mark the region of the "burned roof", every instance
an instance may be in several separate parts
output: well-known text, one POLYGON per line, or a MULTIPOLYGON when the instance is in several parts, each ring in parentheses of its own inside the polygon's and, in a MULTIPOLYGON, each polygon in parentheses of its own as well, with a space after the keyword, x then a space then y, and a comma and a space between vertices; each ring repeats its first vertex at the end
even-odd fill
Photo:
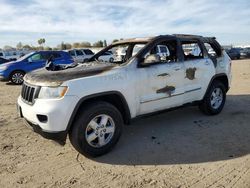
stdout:
POLYGON ((158 38, 168 38, 166 37, 172 38, 189 39, 200 39, 204 40, 215 39, 215 37, 204 37, 199 35, 183 34, 174 34, 170 35, 162 35, 147 37, 136 38, 124 39, 118 41, 111 44, 115 45, 127 43, 145 43, 149 42, 158 38))

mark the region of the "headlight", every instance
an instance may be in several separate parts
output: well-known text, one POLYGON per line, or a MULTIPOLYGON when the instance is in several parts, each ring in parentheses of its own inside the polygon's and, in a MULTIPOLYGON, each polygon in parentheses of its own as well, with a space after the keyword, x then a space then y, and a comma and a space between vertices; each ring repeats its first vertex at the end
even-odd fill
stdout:
POLYGON ((4 71, 5 70, 9 67, 5 66, 0 66, 0 70, 4 71))
POLYGON ((67 92, 68 88, 67 86, 60 86, 58 87, 41 87, 38 97, 38 98, 43 99, 49 99, 62 98, 65 94, 67 92))

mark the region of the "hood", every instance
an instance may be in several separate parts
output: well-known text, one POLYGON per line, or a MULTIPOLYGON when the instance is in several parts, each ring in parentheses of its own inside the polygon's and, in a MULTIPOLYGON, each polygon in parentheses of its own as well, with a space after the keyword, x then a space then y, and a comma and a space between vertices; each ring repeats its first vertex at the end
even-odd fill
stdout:
POLYGON ((16 61, 9 61, 11 62, 7 62, 0 64, 0 65, 9 66, 10 66, 17 63, 16 61))
POLYGON ((65 81, 74 79, 79 78, 87 77, 97 75, 102 73, 108 71, 117 66, 117 65, 111 63, 95 62, 89 62, 84 64, 80 64, 76 66, 75 67, 57 71, 50 71, 44 68, 33 71, 25 75, 24 80, 25 81, 29 83, 34 85, 47 86, 58 86, 62 84, 65 81))

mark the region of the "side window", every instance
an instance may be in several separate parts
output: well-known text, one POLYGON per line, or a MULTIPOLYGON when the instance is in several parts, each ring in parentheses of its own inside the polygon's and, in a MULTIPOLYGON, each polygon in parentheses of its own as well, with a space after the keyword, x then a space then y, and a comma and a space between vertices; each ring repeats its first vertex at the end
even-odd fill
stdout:
POLYGON ((86 55, 94 55, 94 54, 91 50, 87 49, 85 50, 83 50, 86 55))
POLYGON ((42 55, 38 53, 38 54, 33 55, 31 58, 32 61, 38 61, 43 59, 42 55))
POLYGON ((3 56, 3 53, 0 52, 0 56, 3 56))
POLYGON ((166 41, 159 43, 154 46, 148 51, 144 57, 144 61, 143 64, 147 64, 162 63, 166 63, 177 62, 177 42, 174 40, 169 40, 171 41, 166 41))
POLYGON ((76 55, 79 56, 83 56, 84 55, 82 51, 80 50, 76 50, 76 55))
POLYGON ((69 50, 69 54, 72 56, 75 56, 75 51, 71 50, 70 52, 69 50))
POLYGON ((184 54, 184 60, 189 60, 203 58, 204 56, 202 51, 198 43, 199 42, 185 41, 183 42, 182 43, 182 47, 184 54))

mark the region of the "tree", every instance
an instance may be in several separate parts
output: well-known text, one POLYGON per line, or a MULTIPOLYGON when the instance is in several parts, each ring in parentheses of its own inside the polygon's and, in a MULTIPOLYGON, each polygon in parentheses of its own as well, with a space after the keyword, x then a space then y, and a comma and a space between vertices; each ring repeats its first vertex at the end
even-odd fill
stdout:
POLYGON ((81 49, 83 47, 91 47, 91 43, 89 42, 81 42, 80 45, 81 49))
POLYGON ((105 39, 103 42, 104 47, 107 47, 107 41, 105 39))
POLYGON ((96 42, 93 44, 93 47, 103 47, 103 41, 100 40, 96 42))
POLYGON ((73 46, 69 43, 65 43, 65 48, 67 49, 71 49, 72 47, 73 46))
POLYGON ((26 44, 26 45, 23 46, 23 49, 31 50, 32 48, 32 47, 26 44))
POLYGON ((22 49, 23 47, 22 43, 20 41, 18 44, 17 42, 16 48, 18 49, 22 49))
POLYGON ((114 43, 120 41, 117 39, 115 39, 111 42, 114 43))
POLYGON ((79 42, 75 42, 74 44, 73 42, 73 48, 79 48, 80 47, 80 43, 79 42))
POLYGON ((45 50, 49 51, 52 50, 52 48, 48 46, 44 47, 44 51, 45 50))
POLYGON ((58 49, 62 50, 66 50, 66 45, 63 41, 59 46, 58 44, 58 49))
POLYGON ((12 46, 6 45, 2 48, 5 50, 13 50, 14 48, 12 46))
POLYGON ((43 38, 41 38, 37 41, 40 46, 43 44, 45 44, 46 40, 43 38))

